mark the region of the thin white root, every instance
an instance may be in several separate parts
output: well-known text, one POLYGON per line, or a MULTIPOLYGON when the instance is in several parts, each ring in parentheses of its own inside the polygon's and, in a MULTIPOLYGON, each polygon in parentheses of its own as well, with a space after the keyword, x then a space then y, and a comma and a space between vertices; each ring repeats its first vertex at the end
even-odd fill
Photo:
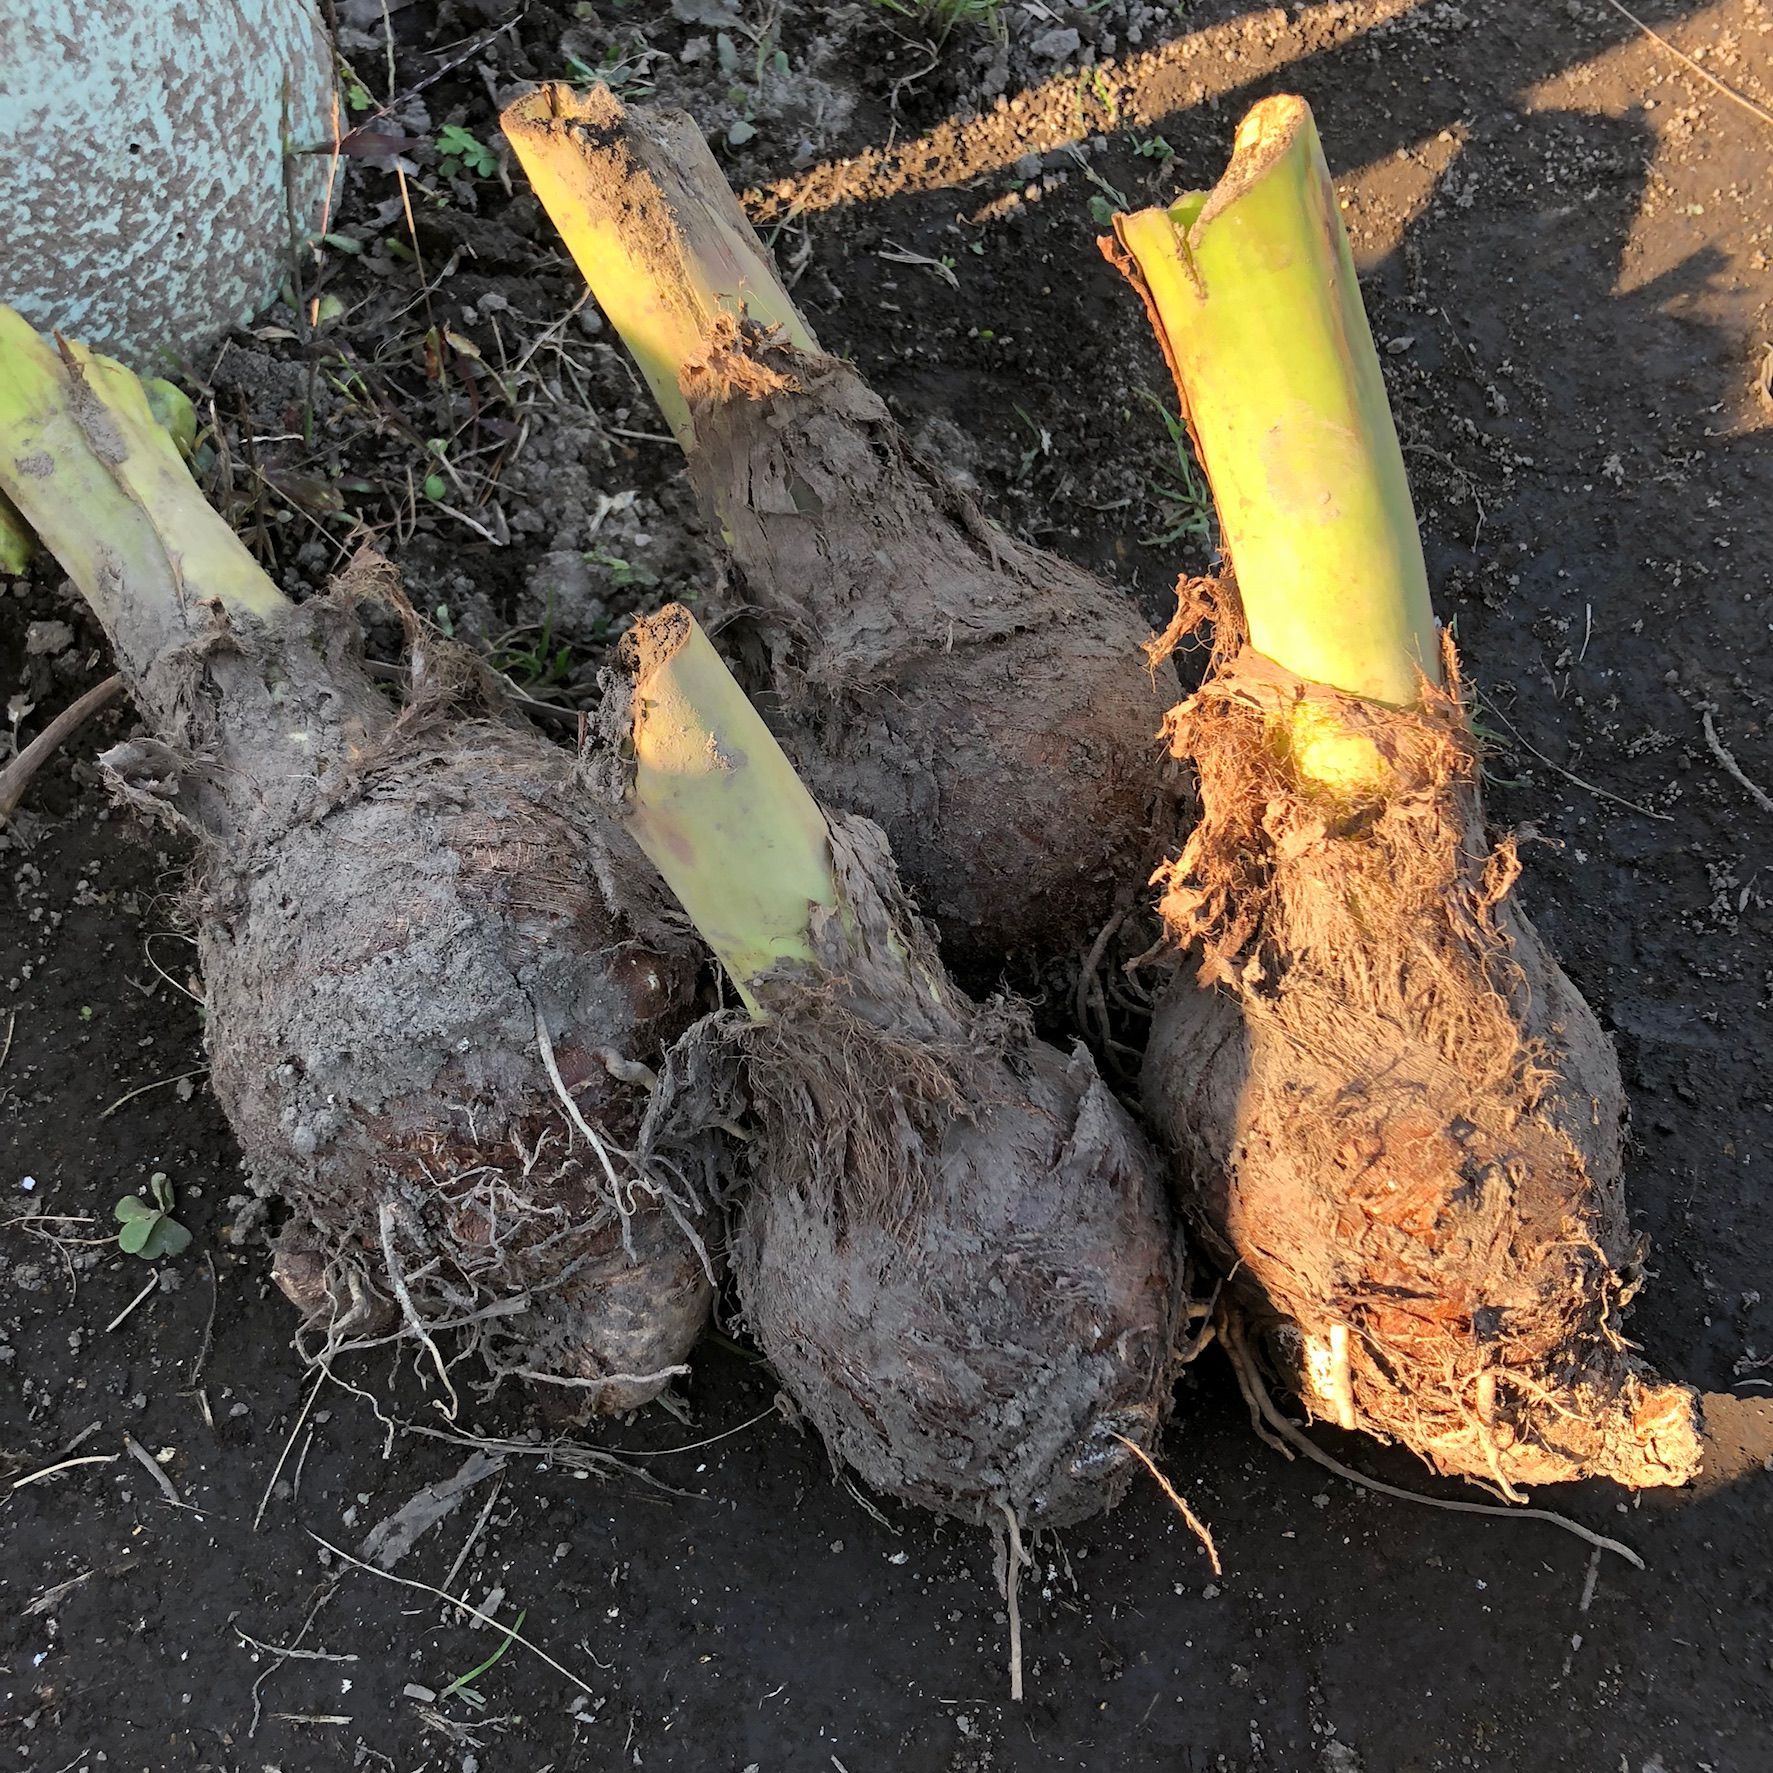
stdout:
POLYGON ((1480 1440, 1484 1453, 1497 1487, 1504 1500, 1511 1504, 1522 1504, 1528 1499, 1509 1480, 1503 1471, 1494 1433, 1496 1402, 1496 1373, 1487 1369, 1476 1377, 1476 1402, 1480 1440))
POLYGON ((1001 1500, 998 1505, 1005 1518, 1007 1528, 1005 1577, 1004 1581, 1009 1625, 1009 1663, 1011 1700, 1020 1703, 1024 1697, 1023 1664, 1019 1596, 1020 1572, 1030 1561, 1022 1543, 1019 1521, 1013 1509, 1001 1500))
POLYGON ((442 1355, 418 1311, 410 1293, 394 1247, 393 1234, 397 1209, 394 1203, 385 1201, 379 1206, 380 1241, 390 1283, 402 1312, 410 1328, 429 1353, 449 1400, 445 1413, 448 1420, 455 1421, 459 1411, 459 1401, 442 1355))
POLYGON ((1258 1438, 1290 1462, 1296 1457, 1292 1447, 1269 1430, 1264 1417, 1267 1393, 1255 1376, 1253 1364, 1242 1344, 1240 1334, 1227 1314, 1216 1319, 1220 1332, 1218 1339, 1232 1364, 1241 1395, 1248 1410, 1252 1429, 1258 1438))
POLYGON ((1564 1515, 1543 1508, 1474 1503, 1425 1495, 1368 1476, 1348 1466, 1321 1449, 1275 1406, 1255 1366, 1237 1320, 1228 1312, 1221 1317, 1221 1341, 1233 1363, 1240 1388, 1253 1413, 1259 1410, 1269 1429, 1292 1448, 1339 1477, 1369 1491, 1439 1510, 1493 1517, 1540 1520, 1559 1527, 1594 1547, 1612 1552, 1639 1569, 1646 1568, 1642 1557, 1626 1544, 1597 1533, 1564 1515))
POLYGON ((1200 1541, 1209 1558, 1213 1574, 1217 1577, 1223 1574, 1221 1562, 1211 1532, 1190 1507, 1147 1453, 1128 1437, 1116 1433, 1113 1438, 1121 1442, 1143 1464, 1165 1495, 1200 1541))
POLYGON ((1337 1425, 1345 1431, 1354 1431, 1356 1423, 1348 1349, 1348 1331, 1345 1325, 1338 1323, 1330 1327, 1330 1361, 1331 1393, 1335 1408, 1337 1425))
POLYGON ((627 1059, 606 1045, 596 1050, 596 1056, 612 1076, 619 1081, 655 1092, 659 1083, 658 1073, 641 1062, 627 1059))
POLYGON ((621 1180, 618 1176, 604 1141, 585 1118, 566 1086, 559 1068, 541 1007, 531 998, 536 1034, 541 1056, 552 1086, 566 1111, 570 1121, 596 1153, 615 1198, 619 1203, 625 1199, 621 1180))
POLYGON ((572 1388, 582 1388, 600 1391, 611 1386, 645 1386, 663 1383, 674 1377, 687 1375, 691 1370, 687 1364, 678 1363, 646 1374, 615 1373, 592 1377, 554 1374, 526 1367, 512 1367, 505 1370, 504 1375, 539 1383, 572 1388))

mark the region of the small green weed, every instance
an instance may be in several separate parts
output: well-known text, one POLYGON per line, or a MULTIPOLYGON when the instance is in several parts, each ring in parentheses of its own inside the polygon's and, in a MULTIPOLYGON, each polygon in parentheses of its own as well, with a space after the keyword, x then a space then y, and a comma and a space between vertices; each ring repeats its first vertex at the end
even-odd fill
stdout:
POLYGON ((127 1195, 116 1203, 114 1214, 120 1225, 117 1241, 121 1251, 149 1261, 180 1255, 192 1242, 192 1233, 174 1218, 174 1193, 168 1176, 163 1172, 154 1172, 149 1179, 150 1204, 136 1195, 127 1195))
POLYGON ((1097 189, 1089 201, 1089 210, 1093 221, 1100 227, 1111 227, 1115 212, 1131 210, 1134 206, 1130 198, 1093 168, 1084 154, 1074 146, 1069 150, 1072 158, 1085 179, 1097 189))
POLYGON ((1016 478, 1020 480, 1027 479, 1039 459, 1051 455, 1053 442, 1051 432, 1035 420, 1020 404, 1012 403, 1013 409, 1034 436, 1035 442, 1022 451, 1016 478))
POLYGON ((619 588, 651 588, 659 583, 658 575, 650 568, 641 563, 633 562, 601 550, 593 550, 586 557, 589 562, 604 569, 608 574, 612 584, 619 588))
POLYGON ((372 108, 374 101, 371 93, 347 62, 338 57, 337 68, 347 108, 352 113, 361 113, 372 108))
POLYGON ((1158 413, 1174 450, 1174 464, 1162 480, 1147 483, 1149 491, 1162 510, 1165 526, 1160 532, 1140 538, 1146 546, 1168 546, 1186 537, 1193 537, 1209 548, 1213 544, 1216 519, 1210 491, 1194 457, 1186 425, 1152 391, 1142 388, 1137 392, 1158 413))
POLYGON ((1118 126, 1120 114, 1119 98, 1105 72, 1099 65, 1088 70, 1082 77, 1081 84, 1084 98, 1093 98, 1105 113, 1110 127, 1118 126))
POLYGON ((484 1709, 486 1701, 471 1683, 495 1666, 504 1656, 519 1633, 527 1615, 527 1610, 520 1610, 513 1624, 506 1629, 506 1635, 492 1654, 470 1671, 452 1680, 439 1694, 440 1700, 459 1694, 463 1701, 478 1709, 484 1709))
POLYGON ((550 597, 539 628, 528 627, 511 630, 494 647, 494 668, 527 694, 534 696, 567 683, 573 674, 574 663, 570 646, 555 643, 552 601, 550 597))
POLYGON ((930 31, 940 43, 958 29, 979 31, 1001 39, 1005 29, 1002 18, 1003 0, 873 0, 881 10, 892 13, 930 31))
POLYGON ((435 143, 440 157, 438 166, 445 177, 454 177, 465 171, 476 177, 491 177, 497 170, 498 162, 496 154, 470 131, 459 125, 447 125, 439 131, 435 143))
POLYGON ((422 483, 422 490, 426 498, 434 502, 443 500, 448 491, 448 481, 443 470, 446 463, 448 444, 446 439, 434 437, 426 440, 426 451, 440 465, 428 473, 422 483))
POLYGON ((602 83, 625 100, 639 100, 653 94, 656 84, 648 76, 648 69, 658 53, 644 49, 624 49, 613 43, 606 47, 594 65, 570 53, 566 58, 569 83, 586 86, 602 83))

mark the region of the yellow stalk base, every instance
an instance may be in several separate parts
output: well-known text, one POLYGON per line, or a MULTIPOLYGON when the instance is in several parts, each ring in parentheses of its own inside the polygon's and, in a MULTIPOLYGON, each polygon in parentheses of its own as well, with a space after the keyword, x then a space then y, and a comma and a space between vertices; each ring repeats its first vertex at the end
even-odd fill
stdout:
MULTIPOLYGON (((146 397, 156 419, 169 434, 182 456, 189 457, 195 447, 197 424, 195 409, 187 396, 173 384, 160 378, 143 384, 146 397)), ((23 574, 37 553, 35 533, 10 500, 0 492, 0 573, 23 574)))
POLYGON ((781 330, 787 342, 811 353, 818 348, 692 122, 678 112, 631 112, 603 85, 584 93, 550 83, 507 107, 500 122, 527 176, 604 312, 634 356, 677 440, 687 452, 693 445, 693 430, 680 379, 685 368, 704 361, 717 320, 741 316, 781 330))
POLYGON ((623 645, 631 676, 633 778, 625 823, 725 969, 754 1019, 767 1019, 750 984, 778 962, 811 962, 810 925, 814 907, 836 908, 840 901, 825 816, 699 626, 682 606, 673 605, 638 625, 623 645))
POLYGON ((35 552, 35 539, 33 531, 5 495, 0 493, 0 573, 21 574, 27 570, 35 552))
POLYGON ((188 616, 210 599, 269 620, 289 604, 193 482, 176 444, 151 409, 142 383, 124 366, 76 345, 55 346, 42 338, 13 310, 0 303, 0 489, 85 595, 130 669, 138 673, 185 630, 188 616))
MULTIPOLYGON (((1424 681, 1438 685, 1442 672, 1421 544, 1402 458, 1337 202, 1309 108, 1300 97, 1278 96, 1259 102, 1238 129, 1231 166, 1212 193, 1191 193, 1172 207, 1115 216, 1115 233, 1169 360, 1189 427, 1211 486, 1253 648, 1300 677, 1394 707, 1414 706, 1424 681)), ((1301 733, 1301 773, 1338 777, 1365 767, 1333 732, 1301 733)))

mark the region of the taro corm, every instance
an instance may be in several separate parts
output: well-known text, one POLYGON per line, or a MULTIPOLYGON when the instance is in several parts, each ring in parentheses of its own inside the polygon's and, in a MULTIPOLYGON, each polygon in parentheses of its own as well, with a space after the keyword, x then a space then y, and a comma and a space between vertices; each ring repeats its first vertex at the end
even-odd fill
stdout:
POLYGON ((700 505, 738 565, 740 616, 721 640, 822 805, 867 815, 884 828, 915 900, 940 931, 945 959, 964 978, 986 984, 1088 947, 1130 879, 1149 871, 1165 841, 1153 819, 1166 665, 1155 675, 1138 650, 1150 630, 1130 601, 1082 570, 1010 536, 913 451, 885 405, 851 365, 822 351, 746 221, 693 121, 678 112, 625 107, 609 90, 546 85, 509 106, 502 124, 539 197, 641 369, 686 456, 700 505))
POLYGON ((687 1037, 739 1072, 755 1125, 740 1151, 747 1179, 731 1255, 746 1316, 764 1351, 834 1454, 883 1494, 1009 1530, 1079 1520, 1112 1502, 1168 1408, 1181 1257, 1160 1161, 1079 1048, 1069 1057, 1034 1038, 1019 1006, 974 1004, 948 981, 928 933, 906 901, 878 826, 823 813, 701 630, 681 607, 669 607, 625 636, 586 776, 621 815, 720 960, 744 1007, 712 1016, 687 1037))
POLYGON ((1169 717, 1171 745, 1198 773, 1202 819, 1164 878, 1161 910, 1177 950, 1193 960, 1155 1019, 1143 1080, 1150 1116, 1177 1146, 1194 1219, 1232 1274, 1231 1289, 1274 1361, 1315 1415, 1406 1444, 1440 1470, 1514 1486, 1602 1475, 1632 1487, 1683 1483, 1699 1458, 1694 1394, 1651 1373, 1619 1326, 1642 1271, 1621 1188, 1622 1086, 1612 1045, 1515 902, 1516 846, 1485 838, 1475 748, 1451 645, 1438 645, 1415 515, 1345 233, 1308 106, 1276 96, 1244 119, 1229 170, 1214 190, 1117 219, 1108 251, 1139 289, 1171 363, 1193 440, 1212 486, 1234 580, 1218 587, 1216 653, 1207 683, 1169 717))
POLYGON ((701 1234, 707 1180, 688 1155, 672 1173, 637 1168, 630 1154, 655 1103, 650 1073, 695 1012, 698 963, 653 871, 622 830, 571 791, 571 758, 484 702, 466 656, 411 631, 411 692, 398 708, 380 694, 362 665, 353 604, 398 593, 384 564, 361 556, 334 594, 299 606, 286 601, 199 492, 131 372, 77 346, 48 344, 11 310, 0 308, 0 486, 92 606, 149 730, 103 760, 125 798, 196 838, 190 902, 202 966, 213 1086, 236 1131, 256 1188, 287 1205, 274 1271, 326 1351, 407 1338, 453 1412, 461 1357, 478 1350, 493 1379, 520 1375, 570 1415, 629 1408, 655 1394, 679 1366, 708 1312, 712 1289, 701 1234))

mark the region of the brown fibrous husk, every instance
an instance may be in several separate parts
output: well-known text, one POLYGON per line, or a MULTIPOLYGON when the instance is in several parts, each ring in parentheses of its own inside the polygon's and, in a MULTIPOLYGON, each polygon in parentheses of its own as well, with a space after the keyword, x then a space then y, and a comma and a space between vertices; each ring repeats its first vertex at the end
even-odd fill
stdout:
POLYGON ((391 590, 379 564, 361 561, 351 584, 269 628, 217 609, 207 633, 161 658, 135 687, 157 736, 121 747, 107 759, 125 797, 194 830, 201 842, 190 895, 203 974, 213 1086, 237 1134, 255 1190, 286 1204, 273 1273, 306 1314, 303 1342, 318 1357, 406 1338, 455 1411, 462 1356, 480 1354, 482 1391, 519 1376, 563 1416, 631 1409, 667 1385, 706 1320, 715 1276, 712 1150, 680 1145, 670 1165, 637 1161, 647 1119, 669 1108, 647 1077, 697 1010, 698 951, 628 837, 572 788, 570 756, 497 712, 464 654, 415 632, 413 693, 397 713, 362 672, 351 604, 391 590), (577 1112, 570 1115, 545 1061, 543 1038, 577 1112))
MULTIPOLYGON (((945 959, 958 978, 984 990, 1089 948, 1129 881, 1143 878, 1169 845, 1175 803, 1159 786, 1157 728, 1177 686, 1166 667, 1154 675, 1139 656, 1150 629, 1131 599, 1080 568, 1015 538, 984 516, 968 492, 920 455, 853 365, 723 313, 709 321, 709 281, 744 299, 747 257, 769 262, 694 121, 679 110, 627 105, 599 86, 507 120, 521 136, 565 132, 579 161, 586 207, 622 230, 624 251, 663 312, 710 326, 702 357, 678 366, 693 425, 688 464, 700 507, 730 548, 740 582, 719 641, 818 801, 832 811, 864 814, 883 827, 918 906, 940 931, 945 959)), ((760 312, 788 303, 780 291, 767 293, 760 312)))
POLYGON ((772 1017, 762 1026, 728 1021, 719 1032, 742 1065, 757 1129, 746 1149, 748 1179, 732 1256, 747 1323, 836 1459, 885 1495, 968 1520, 1066 1524, 1111 1505, 1136 1467, 1120 1438, 1151 1446, 1168 1411, 1177 1314, 1185 1302, 1182 1253, 1159 1158, 1079 1049, 1069 1058, 1034 1038, 1022 1009, 1004 1002, 976 1007, 946 983, 930 941, 901 895, 878 827, 853 818, 832 823, 844 909, 815 928, 819 966, 781 969, 753 985, 772 1017))
POLYGON ((921 458, 851 363, 787 347, 748 324, 725 322, 684 383, 696 426, 690 474, 705 508, 718 513, 742 582, 743 606, 721 640, 821 805, 867 815, 885 830, 909 890, 941 935, 944 958, 957 976, 980 988, 1089 947, 1127 881, 1148 874, 1174 833, 1174 800, 1160 785, 1158 727, 1176 684, 1167 664, 1152 670, 1140 655, 1150 629, 1131 600, 1080 568, 1015 538, 985 517, 967 492, 921 458))
POLYGON ((1640 1285, 1645 1247, 1630 1231, 1621 1180, 1624 1098, 1613 1046, 1514 901, 1516 844, 1485 839, 1474 749, 1449 646, 1446 692, 1426 688, 1417 712, 1391 710, 1303 682, 1233 642, 1201 691, 1169 717, 1171 746, 1198 771, 1202 818, 1177 861, 1160 873, 1163 919, 1176 947, 1192 959, 1155 1017, 1143 1081, 1149 1116, 1179 1151, 1187 1206, 1279 1370, 1317 1416, 1406 1444, 1441 1471, 1514 1486, 1601 1476, 1632 1486, 1681 1484, 1696 1472, 1700 1454, 1695 1393, 1657 1379, 1622 1332, 1623 1312, 1640 1285), (1390 767, 1386 792, 1337 796, 1302 786, 1286 755, 1293 706, 1316 697, 1344 730, 1366 734, 1390 767))

